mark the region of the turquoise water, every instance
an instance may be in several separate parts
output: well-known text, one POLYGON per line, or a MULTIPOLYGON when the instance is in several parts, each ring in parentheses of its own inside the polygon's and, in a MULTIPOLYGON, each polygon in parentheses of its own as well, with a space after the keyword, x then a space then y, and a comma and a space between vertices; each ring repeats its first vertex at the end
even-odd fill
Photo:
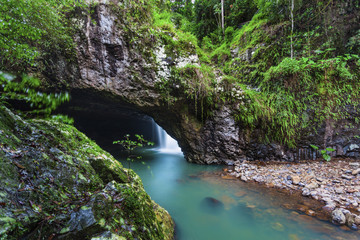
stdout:
MULTIPOLYGON (((360 239, 358 232, 344 230, 327 222, 306 215, 296 209, 311 209, 318 212, 318 203, 307 198, 299 197, 290 197, 286 194, 265 188, 257 184, 246 183, 236 180, 222 179, 219 173, 224 166, 206 166, 187 163, 182 154, 165 153, 154 150, 147 150, 142 152, 143 160, 131 164, 131 168, 140 175, 146 190, 153 199, 168 211, 176 222, 177 230, 177 239, 182 240, 307 240, 325 239, 350 240, 360 239)), ((177 143, 172 139, 149 117, 132 116, 126 108, 123 115, 96 114, 76 112, 72 115, 75 119, 76 126, 119 160, 126 158, 121 155, 121 146, 112 144, 112 141, 120 139, 126 134, 144 134, 145 138, 156 142, 159 148, 176 151, 177 143)), ((126 160, 123 165, 128 168, 126 160)))
MULTIPOLYGON (((236 240, 270 240, 289 239, 293 240, 304 239, 360 239, 359 233, 352 231, 347 231, 328 223, 306 215, 300 212, 282 207, 283 205, 292 206, 304 204, 315 210, 314 202, 291 198, 282 193, 266 189, 255 184, 249 184, 236 180, 222 179, 218 172, 223 168, 219 166, 206 166, 187 163, 182 154, 163 153, 153 150, 147 150, 142 153, 143 157, 142 161, 131 163, 131 168, 140 175, 146 190, 153 200, 169 211, 177 225, 177 239, 184 240, 215 240, 219 239, 236 240), (141 163, 143 160, 145 165, 141 163)), ((124 166, 128 166, 128 162, 123 162, 124 166)))

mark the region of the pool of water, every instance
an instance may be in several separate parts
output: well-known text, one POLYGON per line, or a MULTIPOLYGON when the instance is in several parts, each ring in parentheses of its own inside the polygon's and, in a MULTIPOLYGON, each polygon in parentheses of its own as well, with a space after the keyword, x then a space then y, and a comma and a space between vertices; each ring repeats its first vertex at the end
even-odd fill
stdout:
POLYGON ((140 152, 143 157, 140 161, 131 163, 131 168, 140 175, 146 190, 152 198, 169 212, 176 223, 177 240, 281 240, 285 239, 296 240, 336 239, 351 240, 360 239, 359 233, 342 229, 327 222, 308 216, 297 209, 310 209, 318 211, 317 201, 302 197, 293 197, 273 189, 268 189, 256 184, 242 182, 238 180, 223 179, 219 173, 224 166, 211 166, 192 164, 187 162, 179 151, 176 141, 172 139, 150 118, 143 117, 139 118, 138 113, 133 116, 125 109, 122 116, 76 112, 71 115, 75 118, 76 126, 124 164, 128 168, 128 162, 121 160, 126 158, 122 152, 121 146, 112 144, 112 141, 117 140, 126 134, 144 134, 145 138, 156 142, 156 146, 167 152, 149 149, 140 152))
MULTIPOLYGON (((152 199, 168 210, 176 223, 177 239, 182 240, 215 240, 219 239, 236 240, 254 240, 289 239, 293 240, 304 239, 360 239, 357 232, 344 230, 325 221, 322 221, 291 209, 282 206, 294 206, 298 204, 305 204, 305 207, 312 208, 313 202, 302 199, 295 199, 285 194, 264 188, 254 184, 244 183, 238 180, 222 179, 218 173, 223 168, 219 166, 206 166, 187 163, 182 154, 177 153, 165 153, 154 150, 147 150, 142 152, 143 157, 141 161, 131 163, 131 167, 142 179, 145 188, 152 199)), ((128 162, 123 162, 124 166, 128 166, 128 162)))

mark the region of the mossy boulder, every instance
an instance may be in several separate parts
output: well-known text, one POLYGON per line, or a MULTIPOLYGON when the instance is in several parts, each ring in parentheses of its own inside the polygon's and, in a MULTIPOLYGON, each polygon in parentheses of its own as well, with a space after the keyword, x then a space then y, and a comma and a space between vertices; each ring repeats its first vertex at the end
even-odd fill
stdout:
POLYGON ((131 169, 126 169, 110 155, 74 127, 54 121, 36 120, 25 121, 1 105, 0 113, 0 239, 151 239, 173 239, 173 222, 169 214, 152 200, 145 191, 140 178, 131 169))

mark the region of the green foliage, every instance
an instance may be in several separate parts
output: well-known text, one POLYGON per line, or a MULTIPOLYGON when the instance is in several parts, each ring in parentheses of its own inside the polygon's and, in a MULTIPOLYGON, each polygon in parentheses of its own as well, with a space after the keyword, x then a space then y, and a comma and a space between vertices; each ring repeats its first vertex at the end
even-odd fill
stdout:
POLYGON ((348 55, 324 60, 313 61, 307 58, 295 59, 285 58, 279 65, 272 67, 264 74, 264 80, 259 84, 261 92, 244 87, 244 94, 246 101, 239 107, 240 111, 236 118, 241 121, 246 125, 253 128, 260 125, 261 129, 266 133, 265 139, 271 139, 294 146, 302 131, 310 127, 314 130, 326 120, 331 119, 338 120, 350 117, 348 110, 350 105, 355 109, 359 106, 360 88, 358 71, 360 67, 359 61, 359 57, 355 55, 348 55))
MULTIPOLYGON (((285 19, 290 15, 290 12, 291 2, 287 0, 255 0, 257 6, 262 17, 266 18, 270 21, 274 23, 285 19)), ((303 1, 304 0, 298 0, 294 1, 294 9, 295 11, 300 8, 302 7, 303 1)))
POLYGON ((125 138, 122 140, 113 141, 113 144, 118 144, 122 146, 126 151, 128 155, 126 159, 128 161, 129 167, 130 169, 131 167, 130 162, 134 162, 137 158, 138 160, 142 158, 142 156, 138 156, 134 155, 134 153, 135 149, 146 146, 152 146, 155 144, 152 142, 148 141, 144 139, 142 135, 135 134, 135 136, 136 140, 132 140, 129 134, 127 134, 123 137, 125 138))
POLYGON ((170 4, 169 4, 172 11, 179 14, 179 15, 183 16, 189 20, 189 21, 192 20, 193 16, 193 2, 190 0, 174 0, 176 1, 171 1, 170 4))
POLYGON ((256 45, 265 41, 266 40, 264 31, 263 33, 262 27, 269 21, 266 19, 261 18, 261 14, 259 13, 255 14, 251 21, 243 25, 239 30, 234 33, 234 35, 233 39, 231 43, 231 46, 239 46, 244 49, 255 47, 256 45))
POLYGON ((231 54, 229 49, 228 44, 227 45, 225 41, 224 43, 214 50, 210 55, 211 60, 216 63, 223 64, 230 59, 231 54))
POLYGON ((350 52, 354 54, 360 54, 360 30, 358 30, 355 35, 350 38, 346 46, 349 52, 350 52))
POLYGON ((71 0, 65 0, 61 1, 55 0, 9 0, 1 2, 0 7, 0 70, 6 70, 14 72, 24 72, 24 68, 31 66, 38 66, 38 60, 45 55, 47 50, 57 50, 69 53, 73 48, 73 41, 71 35, 71 31, 72 27, 68 25, 70 23, 68 13, 72 11, 79 6, 84 6, 83 1, 71 0))
POLYGON ((212 52, 210 51, 214 50, 215 46, 212 43, 211 39, 207 36, 206 35, 203 39, 201 44, 203 49, 208 52, 212 52))
MULTIPOLYGON (((336 150, 332 148, 325 148, 327 149, 320 150, 320 154, 321 154, 324 160, 329 161, 331 160, 331 156, 329 154, 334 151, 336 150)), ((319 149, 320 148, 314 145, 310 144, 310 148, 311 146, 314 150, 318 151, 319 149)))
MULTIPOLYGON (((214 44, 220 44, 223 39, 223 35, 221 32, 221 2, 217 0, 196 0, 194 4, 194 26, 193 33, 198 37, 200 41, 206 36, 210 37, 214 44)), ((256 11, 256 7, 253 0, 229 0, 224 2, 225 26, 237 28, 241 24, 250 20, 256 11)))
POLYGON ((65 123, 63 124, 73 125, 74 123, 74 119, 70 117, 66 116, 68 115, 57 114, 56 115, 52 115, 51 118, 52 119, 58 122, 65 123))
POLYGON ((232 27, 227 27, 225 31, 225 42, 230 43, 233 38, 234 30, 234 28, 232 27))
POLYGON ((187 56, 198 53, 200 56, 202 53, 198 46, 197 39, 195 36, 188 32, 184 32, 180 30, 176 29, 176 27, 172 21, 172 17, 173 15, 169 12, 165 11, 159 12, 156 11, 153 13, 154 17, 154 27, 160 30, 156 34, 162 39, 165 45, 167 55, 175 58, 174 54, 178 56, 187 56))
MULTIPOLYGON (((352 38, 345 33, 341 24, 331 25, 331 16, 338 13, 338 6, 331 5, 329 1, 295 1, 294 12, 295 29, 291 29, 290 14, 291 2, 283 0, 263 0, 249 1, 245 0, 225 1, 225 36, 223 36, 220 26, 220 1, 206 0, 195 0, 193 7, 193 17, 194 23, 183 29, 194 33, 212 62, 226 74, 221 82, 208 84, 200 80, 194 68, 188 66, 183 69, 172 69, 173 78, 166 82, 167 101, 173 103, 182 97, 175 93, 182 92, 191 100, 195 100, 194 109, 197 116, 199 107, 196 103, 203 99, 211 99, 211 104, 206 100, 205 109, 211 109, 220 102, 231 102, 238 111, 235 116, 239 123, 262 133, 259 137, 266 142, 275 141, 294 146, 299 138, 308 131, 314 131, 327 120, 350 119, 359 122, 360 120, 350 115, 351 111, 359 106, 359 72, 360 67, 358 54, 358 32, 352 30, 352 38), (295 57, 290 59, 290 47, 294 49, 295 57), (340 43, 347 43, 346 47, 348 54, 344 51, 345 45, 340 43), (231 50, 238 56, 233 57, 231 50), (178 84, 179 89, 173 89, 178 84)), ((192 19, 176 10, 179 15, 173 20, 178 28, 182 28, 182 19, 192 19)), ((167 33, 170 39, 177 35, 170 35, 169 32, 176 32, 176 27, 167 33)), ((176 1, 178 7, 184 6, 185 1, 176 1)), ((170 16, 166 22, 172 21, 170 16)))
POLYGON ((184 93, 186 97, 194 101, 194 109, 195 115, 199 117, 203 121, 208 114, 207 109, 214 104, 215 96, 215 87, 216 83, 214 74, 211 67, 204 64, 200 66, 187 64, 185 67, 177 69, 173 69, 172 73, 173 77, 172 80, 174 84, 179 85, 180 90, 184 93))
POLYGON ((24 75, 20 78, 0 71, 0 101, 19 100, 25 101, 30 104, 31 109, 32 107, 31 113, 41 114, 48 115, 60 105, 64 102, 69 101, 70 98, 68 93, 44 93, 37 90, 40 86, 41 83, 39 79, 26 75, 24 75))

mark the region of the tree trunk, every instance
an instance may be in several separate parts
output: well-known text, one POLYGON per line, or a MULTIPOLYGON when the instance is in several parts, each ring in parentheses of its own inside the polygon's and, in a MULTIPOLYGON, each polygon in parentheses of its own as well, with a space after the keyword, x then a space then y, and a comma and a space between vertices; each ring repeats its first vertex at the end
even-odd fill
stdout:
POLYGON ((221 19, 222 17, 221 21, 223 34, 224 35, 225 34, 224 30, 225 32, 224 27, 224 0, 221 0, 221 19))
POLYGON ((291 43, 291 59, 293 59, 294 55, 293 45, 293 41, 294 25, 294 17, 293 13, 294 9, 294 0, 291 0, 291 9, 290 13, 291 23, 291 37, 290 35, 291 43))

